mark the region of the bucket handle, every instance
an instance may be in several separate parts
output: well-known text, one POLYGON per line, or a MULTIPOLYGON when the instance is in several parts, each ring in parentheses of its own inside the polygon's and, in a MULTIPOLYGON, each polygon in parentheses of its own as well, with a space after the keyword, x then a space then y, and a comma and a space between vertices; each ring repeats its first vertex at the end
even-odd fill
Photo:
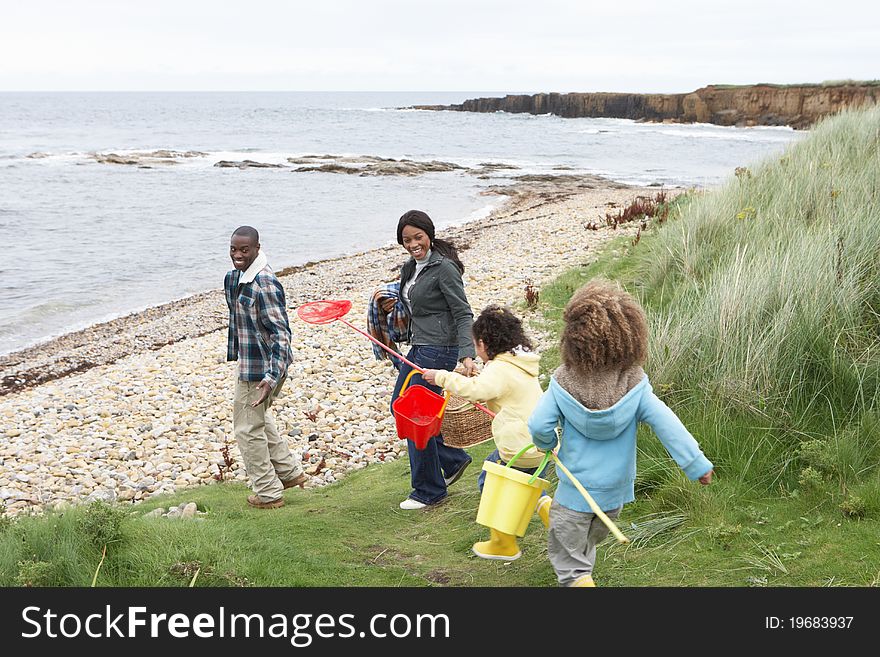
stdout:
MULTIPOLYGON (((411 369, 411 370, 405 379, 398 396, 402 396, 404 391, 409 383, 411 379, 414 374, 421 374, 421 371, 415 369, 411 369)), ((444 401, 437 415, 438 418, 442 418, 447 404, 449 400, 450 396, 448 390, 444 395, 444 401)))
MULTIPOLYGON (((529 485, 533 484, 534 482, 540 475, 546 467, 550 458, 550 453, 546 452, 543 459, 533 475, 531 477, 528 482, 529 485)), ((529 443, 519 450, 507 463, 505 467, 512 467, 512 464, 524 453, 534 446, 533 444, 529 443)))

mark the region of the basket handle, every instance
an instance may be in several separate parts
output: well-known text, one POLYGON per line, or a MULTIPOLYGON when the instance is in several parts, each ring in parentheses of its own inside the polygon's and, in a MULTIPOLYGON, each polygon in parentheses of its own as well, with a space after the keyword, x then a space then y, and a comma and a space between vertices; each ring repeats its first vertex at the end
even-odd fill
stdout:
MULTIPOLYGON (((422 373, 421 370, 411 369, 411 370, 405 379, 403 384, 397 396, 401 396, 406 388, 409 384, 413 375, 422 373)), ((447 390, 444 395, 444 401, 437 415, 438 418, 442 418, 449 400, 450 396, 449 392, 447 390)))

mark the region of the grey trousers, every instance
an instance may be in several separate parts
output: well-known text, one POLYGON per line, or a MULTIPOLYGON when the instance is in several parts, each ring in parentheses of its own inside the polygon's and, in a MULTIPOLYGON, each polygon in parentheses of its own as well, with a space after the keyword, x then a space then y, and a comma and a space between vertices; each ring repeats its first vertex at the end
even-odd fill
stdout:
MULTIPOLYGON (((548 556, 556 574, 560 586, 570 586, 579 578, 592 573, 596 557, 596 547, 610 532, 602 521, 594 513, 576 511, 558 504, 554 498, 550 510, 550 524, 548 536, 548 556)), ((622 507, 605 512, 608 517, 613 519, 618 517, 622 507)))
POLYGON ((278 397, 286 377, 283 377, 264 402, 255 408, 251 407, 251 403, 259 397, 258 382, 236 380, 233 415, 233 428, 236 441, 252 488, 261 502, 271 501, 281 498, 284 490, 281 481, 293 479, 303 472, 300 458, 290 451, 287 441, 279 436, 270 407, 273 401, 278 397))

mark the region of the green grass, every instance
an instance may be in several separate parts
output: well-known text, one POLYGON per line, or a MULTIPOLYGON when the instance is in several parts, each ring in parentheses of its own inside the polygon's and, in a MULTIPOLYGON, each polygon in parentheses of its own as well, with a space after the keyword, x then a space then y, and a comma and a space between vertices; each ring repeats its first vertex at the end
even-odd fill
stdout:
POLYGON ((625 282, 648 308, 652 337, 649 363, 653 378, 667 387, 667 397, 695 422, 711 417, 708 446, 713 453, 726 453, 731 471, 769 489, 780 476, 789 482, 798 474, 794 457, 802 441, 822 441, 838 462, 832 474, 841 487, 880 462, 880 437, 874 420, 880 389, 880 259, 880 222, 875 221, 880 189, 880 107, 866 111, 843 114, 818 126, 810 137, 780 157, 740 173, 719 191, 693 198, 679 217, 641 243, 634 276, 625 282), (728 439, 727 425, 748 430, 728 439))
POLYGON ((819 83, 791 83, 787 84, 767 83, 762 82, 751 84, 713 84, 709 86, 719 89, 727 89, 748 88, 756 86, 760 86, 784 89, 788 88, 809 87, 855 86, 876 86, 880 85, 880 80, 862 80, 842 79, 840 80, 826 80, 819 83))
MULTIPOLYGON (((475 462, 442 506, 429 512, 402 511, 396 506, 410 492, 408 464, 405 459, 356 471, 334 485, 318 489, 286 491, 284 508, 258 511, 246 505, 247 488, 237 483, 216 484, 154 499, 132 506, 118 507, 124 519, 98 575, 96 586, 188 586, 198 568, 195 586, 551 586, 555 579, 546 557, 544 533, 537 515, 520 547, 532 556, 507 565, 478 559, 471 554, 470 545, 489 536, 487 529, 474 523, 479 497, 476 486, 477 464, 489 452, 489 444, 471 449, 475 462), (149 510, 194 501, 206 515, 197 520, 143 517, 149 510)), ((20 517, 0 530, 0 586, 89 586, 102 555, 95 539, 97 524, 89 521, 93 516, 107 517, 107 505, 96 504, 38 517, 20 517)))
MULTIPOLYGON (((870 586, 880 585, 880 339, 880 221, 880 107, 829 119, 781 157, 743 169, 718 191, 680 196, 663 226, 649 228, 635 247, 629 238, 614 240, 595 262, 566 272, 540 290, 540 308, 528 315, 531 326, 558 334, 562 310, 575 289, 594 276, 615 279, 643 301, 652 330, 647 370, 657 393, 679 415, 716 466, 716 479, 706 488, 687 480, 648 428, 639 428, 636 501, 623 509, 618 525, 633 541, 623 546, 610 539, 601 546, 594 576, 600 586, 870 586)), ((124 507, 83 506, 38 517, 0 518, 0 586, 90 586, 197 586, 555 586, 555 576, 546 557, 546 534, 536 517, 520 543, 524 557, 510 564, 472 557, 470 545, 486 537, 487 529, 476 524, 478 464, 491 446, 470 449, 475 463, 440 507, 426 512, 403 512, 396 506, 410 489, 406 460, 367 467, 324 489, 286 491, 286 506, 276 510, 251 510, 243 484, 214 484, 124 507), (143 517, 150 509, 194 500, 205 515, 196 521, 143 517)), ((560 363, 557 349, 542 353, 542 371, 546 376, 560 363)))
MULTIPOLYGON (((108 545, 106 559, 98 574, 96 586, 189 586, 195 575, 195 586, 417 586, 555 586, 555 578, 546 556, 545 533, 536 518, 520 543, 525 556, 510 564, 480 560, 469 554, 472 542, 485 539, 486 529, 473 523, 479 501, 474 482, 476 467, 452 489, 448 502, 431 512, 402 512, 396 506, 408 489, 408 467, 400 461, 366 468, 327 488, 285 492, 286 506, 276 510, 253 510, 244 503, 248 491, 240 484, 216 484, 122 508, 123 520, 117 540, 108 545), (143 517, 150 509, 194 500, 207 513, 201 521, 143 517)), ((880 534, 877 520, 847 517, 819 493, 791 498, 745 496, 736 482, 724 477, 709 487, 699 487, 677 475, 650 489, 641 488, 638 501, 626 507, 618 524, 633 542, 623 546, 609 539, 600 547, 595 577, 601 586, 865 586, 880 584, 880 534)), ((0 586, 89 586, 102 555, 90 536, 82 533, 83 519, 106 507, 96 504, 42 517, 21 517, 0 532, 0 586)), ((880 481, 860 491, 876 505, 880 497, 880 481)), ((485 446, 471 450, 476 459, 485 454, 485 446)))

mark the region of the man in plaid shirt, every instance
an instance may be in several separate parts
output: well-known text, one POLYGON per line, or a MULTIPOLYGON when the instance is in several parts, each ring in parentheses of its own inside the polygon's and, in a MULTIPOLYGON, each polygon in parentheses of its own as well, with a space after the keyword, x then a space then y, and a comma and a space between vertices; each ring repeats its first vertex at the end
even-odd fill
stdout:
POLYGON ((270 406, 282 388, 292 356, 290 344, 291 335, 282 286, 268 265, 266 256, 260 252, 259 233, 251 226, 241 226, 231 235, 230 254, 235 268, 226 274, 224 285, 229 314, 227 360, 239 362, 234 401, 233 429, 254 494, 246 499, 250 506, 263 509, 283 506, 283 491, 293 486, 303 486, 307 478, 303 471, 300 459, 291 452, 286 441, 278 435, 270 406))

